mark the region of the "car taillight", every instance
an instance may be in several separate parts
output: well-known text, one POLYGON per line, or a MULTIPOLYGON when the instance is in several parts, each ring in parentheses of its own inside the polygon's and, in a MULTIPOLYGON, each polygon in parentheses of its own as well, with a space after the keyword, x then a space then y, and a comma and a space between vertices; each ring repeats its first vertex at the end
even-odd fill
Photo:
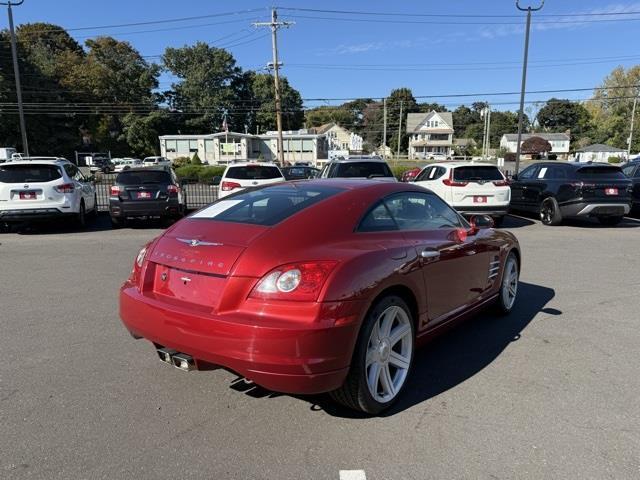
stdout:
POLYGON ((238 183, 234 182, 223 181, 221 185, 222 192, 223 191, 230 191, 236 188, 240 188, 242 186, 238 183))
POLYGON ((468 185, 468 182, 461 181, 457 181, 453 179, 453 168, 450 172, 449 178, 444 179, 443 182, 445 185, 453 187, 463 187, 468 185))
POLYGON ((140 250, 137 256, 133 266, 129 280, 134 284, 138 284, 139 279, 141 270, 144 263, 145 257, 146 259, 147 250, 150 244, 147 244, 140 250))
POLYGON ((75 187, 73 183, 64 183, 66 184, 59 185, 55 187, 53 188, 60 193, 73 193, 75 189, 75 187))
POLYGON ((110 187, 110 195, 113 196, 119 196, 121 190, 119 186, 115 185, 114 185, 110 187))
POLYGON ((167 186, 167 192, 170 193, 178 193, 179 189, 176 185, 172 185, 172 184, 167 186))
POLYGON ((325 282, 337 264, 335 261, 319 261, 317 262, 309 262, 289 264, 274 269, 262 278, 250 293, 249 297, 263 299, 297 301, 316 301, 325 282))
POLYGON ((509 186, 509 181, 507 180, 504 180, 500 181, 494 181, 492 182, 495 186, 500 187, 509 186))

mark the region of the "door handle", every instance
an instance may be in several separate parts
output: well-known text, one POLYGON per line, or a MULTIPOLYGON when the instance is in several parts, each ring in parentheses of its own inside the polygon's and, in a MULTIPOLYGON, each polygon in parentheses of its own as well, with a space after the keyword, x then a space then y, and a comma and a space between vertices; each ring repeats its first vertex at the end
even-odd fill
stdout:
POLYGON ((440 252, 435 250, 428 249, 424 249, 421 253, 421 257, 424 259, 436 259, 440 257, 440 252))

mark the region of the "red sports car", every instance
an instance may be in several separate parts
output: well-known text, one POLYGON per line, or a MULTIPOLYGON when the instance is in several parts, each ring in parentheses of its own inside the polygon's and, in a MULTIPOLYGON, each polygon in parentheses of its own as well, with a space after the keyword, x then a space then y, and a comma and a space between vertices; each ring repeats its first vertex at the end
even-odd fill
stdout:
POLYGON ((172 226, 138 253, 130 278, 121 286, 119 315, 133 336, 153 341, 162 360, 186 371, 212 364, 225 367, 270 390, 301 394, 331 392, 334 399, 350 407, 375 415, 397 400, 409 374, 416 344, 446 326, 491 303, 504 313, 511 311, 516 298, 521 257, 518 242, 511 233, 493 230, 490 217, 472 217, 469 223, 432 192, 408 183, 327 179, 282 183, 244 191, 218 201, 172 226))

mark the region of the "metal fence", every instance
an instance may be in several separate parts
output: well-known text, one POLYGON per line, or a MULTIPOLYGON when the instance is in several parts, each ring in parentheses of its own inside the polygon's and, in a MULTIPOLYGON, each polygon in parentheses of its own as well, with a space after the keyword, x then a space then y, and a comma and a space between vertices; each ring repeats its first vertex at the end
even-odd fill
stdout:
MULTIPOLYGON (((218 187, 211 184, 200 183, 196 180, 183 180, 181 185, 186 196, 187 209, 192 210, 201 208, 217 200, 218 196, 218 187)), ((109 207, 110 189, 115 182, 116 174, 101 174, 95 181, 98 209, 100 211, 108 211, 109 207)))

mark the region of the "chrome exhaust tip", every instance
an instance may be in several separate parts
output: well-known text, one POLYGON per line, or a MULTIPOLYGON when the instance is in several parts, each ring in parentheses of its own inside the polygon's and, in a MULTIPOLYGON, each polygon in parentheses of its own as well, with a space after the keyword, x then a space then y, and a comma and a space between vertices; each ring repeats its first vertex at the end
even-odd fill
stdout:
POLYGON ((177 351, 172 349, 164 348, 157 348, 157 353, 159 357, 162 362, 170 364, 170 365, 173 364, 172 359, 173 355, 177 354, 177 351))
POLYGON ((172 354, 171 359, 173 366, 179 369, 184 371, 188 371, 195 370, 196 368, 195 362, 192 356, 182 353, 177 353, 173 355, 172 354))

